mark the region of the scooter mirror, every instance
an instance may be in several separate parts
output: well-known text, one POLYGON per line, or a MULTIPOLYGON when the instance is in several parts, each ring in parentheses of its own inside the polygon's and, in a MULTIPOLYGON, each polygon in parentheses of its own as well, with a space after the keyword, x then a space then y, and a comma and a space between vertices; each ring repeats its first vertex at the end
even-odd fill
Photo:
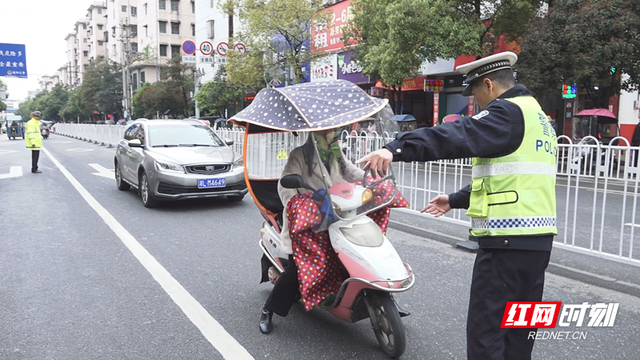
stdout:
POLYGON ((280 181, 280 184, 285 188, 291 189, 300 188, 307 188, 311 190, 309 186, 306 184, 301 176, 297 174, 292 174, 284 176, 280 181))

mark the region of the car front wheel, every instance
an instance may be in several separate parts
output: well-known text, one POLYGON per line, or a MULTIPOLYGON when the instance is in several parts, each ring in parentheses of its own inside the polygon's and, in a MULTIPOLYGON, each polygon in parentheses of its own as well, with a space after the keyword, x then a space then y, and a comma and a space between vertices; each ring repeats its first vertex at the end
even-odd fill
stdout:
POLYGON ((140 195, 144 206, 150 208, 157 206, 157 202, 152 196, 150 190, 148 179, 146 172, 142 172, 140 179, 139 187, 140 191, 140 195))

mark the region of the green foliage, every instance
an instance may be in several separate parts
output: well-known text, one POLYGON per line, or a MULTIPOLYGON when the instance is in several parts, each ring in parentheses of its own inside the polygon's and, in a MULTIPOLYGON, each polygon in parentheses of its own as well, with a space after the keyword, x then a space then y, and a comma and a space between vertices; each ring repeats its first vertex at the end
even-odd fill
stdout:
POLYGON ((230 105, 243 100, 244 92, 241 88, 231 85, 225 81, 226 74, 225 67, 221 65, 213 80, 208 82, 201 87, 196 95, 196 99, 199 107, 206 115, 217 115, 224 118, 224 110, 230 105))
POLYGON ((0 99, 0 111, 5 111, 7 109, 6 104, 2 101, 0 99))
POLYGON ((146 83, 140 88, 136 90, 132 99, 133 111, 136 117, 154 118, 165 115, 173 118, 188 117, 193 109, 193 103, 190 98, 190 94, 194 91, 193 66, 181 63, 180 57, 175 57, 170 60, 168 65, 161 70, 161 80, 155 84, 146 83))
POLYGON ((90 64, 83 74, 83 80, 81 86, 81 100, 83 107, 97 114, 113 114, 116 119, 122 114, 122 100, 123 96, 122 91, 122 73, 117 64, 115 64, 101 58, 90 64))
POLYGON ((82 90, 80 86, 68 92, 68 97, 67 101, 65 105, 60 111, 59 115, 65 120, 71 120, 80 118, 84 119, 90 112, 83 105, 81 98, 82 90))
POLYGON ((271 0, 267 1, 243 0, 226 0, 221 7, 229 14, 238 13, 243 22, 245 31, 236 36, 235 41, 242 41, 246 45, 248 52, 247 56, 241 57, 230 57, 226 68, 230 81, 236 85, 249 89, 255 90, 258 85, 264 86, 265 69, 277 68, 282 69, 291 69, 293 73, 292 83, 304 82, 303 65, 309 63, 309 52, 304 45, 309 43, 311 34, 310 29, 312 17, 317 16, 317 11, 322 5, 322 0, 271 0), (260 63, 265 64, 256 68, 253 66, 260 63), (250 72, 245 71, 252 68, 250 72))
POLYGON ((533 91, 538 95, 545 91, 553 91, 559 94, 562 85, 576 83, 579 89, 586 89, 595 101, 593 106, 607 107, 609 97, 617 93, 622 88, 627 90, 638 87, 640 83, 640 8, 640 0, 557 0, 548 15, 533 22, 522 45, 522 50, 518 66, 520 79, 533 91), (616 67, 616 72, 612 77, 611 70, 612 65, 616 67), (627 74, 621 83, 620 77, 622 73, 627 74))

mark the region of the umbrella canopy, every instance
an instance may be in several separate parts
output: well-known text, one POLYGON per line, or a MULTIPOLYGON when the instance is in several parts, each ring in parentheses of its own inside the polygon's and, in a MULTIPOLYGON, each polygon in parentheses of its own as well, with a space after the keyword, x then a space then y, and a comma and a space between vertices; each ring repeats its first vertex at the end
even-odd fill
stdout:
POLYGON ((413 115, 407 114, 403 114, 401 115, 394 115, 394 119, 398 122, 411 121, 416 121, 416 119, 413 115))
POLYGON ((271 129, 286 131, 315 131, 332 128, 353 123, 364 120, 380 111, 386 106, 388 101, 371 97, 363 90, 351 82, 343 80, 334 80, 334 81, 306 83, 280 88, 267 88, 260 91, 250 105, 230 119, 239 124, 248 123, 271 129))
POLYGON ((610 118, 617 119, 615 115, 610 110, 601 108, 599 109, 589 109, 581 111, 576 115, 578 116, 601 116, 610 118))

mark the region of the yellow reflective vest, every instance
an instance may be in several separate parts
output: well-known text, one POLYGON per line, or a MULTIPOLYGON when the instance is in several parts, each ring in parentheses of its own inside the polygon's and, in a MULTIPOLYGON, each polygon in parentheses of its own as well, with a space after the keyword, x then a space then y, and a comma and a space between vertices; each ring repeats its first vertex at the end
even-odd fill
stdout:
POLYGON ((32 118, 25 124, 25 133, 26 147, 31 150, 40 150, 42 146, 42 136, 40 130, 40 126, 41 122, 36 119, 32 118))
POLYGON ((471 219, 471 235, 477 237, 549 235, 557 235, 556 220, 556 198, 555 194, 557 141, 555 132, 537 101, 532 96, 523 96, 503 100, 513 102, 522 110, 524 121, 524 136, 520 147, 514 152, 508 155, 496 158, 472 158, 472 180, 470 202, 467 214, 471 219))

